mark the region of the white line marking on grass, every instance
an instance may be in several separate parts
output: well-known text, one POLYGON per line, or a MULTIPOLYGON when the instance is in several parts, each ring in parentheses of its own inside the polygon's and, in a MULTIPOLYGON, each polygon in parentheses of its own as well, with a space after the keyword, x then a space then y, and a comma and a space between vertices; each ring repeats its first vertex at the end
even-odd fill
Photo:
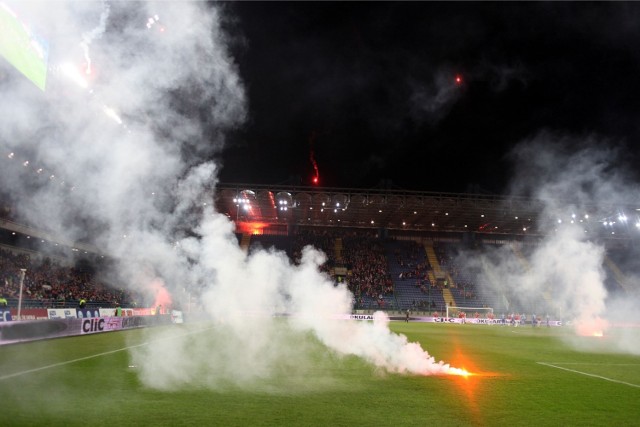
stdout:
POLYGON ((119 352, 133 348, 149 344, 147 343, 143 343, 134 346, 126 347, 119 349, 88 356, 67 361, 57 363, 15 373, 2 376, 0 376, 0 381, 19 376, 26 374, 40 371, 77 362, 90 359, 107 355, 119 352))
POLYGON ((53 368, 86 360, 108 355, 127 350, 147 345, 151 343, 188 335, 213 329, 213 327, 200 330, 189 332, 178 336, 168 337, 160 339, 118 349, 106 352, 96 354, 71 360, 57 363, 14 373, 0 376, 0 381, 31 373, 53 368))
POLYGON ((633 387, 640 388, 640 385, 626 382, 617 380, 610 378, 594 374, 584 372, 555 365, 553 364, 542 362, 535 362, 541 365, 552 367, 558 369, 583 375, 604 380, 629 386, 633 387))

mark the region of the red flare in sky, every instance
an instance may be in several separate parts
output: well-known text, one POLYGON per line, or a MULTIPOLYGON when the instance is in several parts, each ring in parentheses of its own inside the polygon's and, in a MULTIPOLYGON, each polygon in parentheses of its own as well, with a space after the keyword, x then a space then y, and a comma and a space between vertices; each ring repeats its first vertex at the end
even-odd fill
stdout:
POLYGON ((311 134, 309 142, 310 146, 310 160, 314 169, 315 173, 314 177, 312 179, 313 184, 318 184, 319 182, 319 170, 317 162, 315 158, 314 145, 317 134, 314 130, 311 134))

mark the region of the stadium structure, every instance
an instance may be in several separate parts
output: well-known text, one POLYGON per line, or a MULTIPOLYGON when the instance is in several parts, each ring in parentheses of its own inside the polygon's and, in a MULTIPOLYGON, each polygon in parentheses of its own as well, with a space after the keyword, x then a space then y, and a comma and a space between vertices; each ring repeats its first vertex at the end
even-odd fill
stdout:
MULTIPOLYGON (((438 299, 435 307, 443 311, 444 304, 462 305, 468 303, 454 294, 459 290, 451 271, 436 265, 438 258, 459 247, 478 248, 484 245, 512 245, 522 259, 526 260, 527 247, 532 247, 564 225, 572 223, 582 227, 588 238, 604 245, 608 250, 633 252, 640 234, 640 204, 633 201, 623 205, 583 204, 569 200, 553 201, 554 206, 567 206, 565 211, 554 210, 554 218, 549 219, 549 200, 540 200, 532 197, 405 190, 397 188, 336 188, 279 184, 216 183, 203 203, 213 203, 218 211, 234 223, 239 244, 248 251, 253 243, 288 248, 285 240, 312 230, 331 232, 335 237, 333 250, 339 253, 342 235, 360 233, 385 242, 412 242, 424 246, 425 263, 433 274, 429 281, 443 285, 441 289, 427 289, 428 309, 433 309, 433 298, 438 299), (268 236, 281 238, 280 242, 264 240, 268 236)), ((20 24, 12 14, 0 15, 7 23, 5 31, 11 31, 16 39, 30 40, 29 45, 38 47, 29 51, 28 61, 21 61, 13 45, 3 45, 0 54, 9 63, 0 68, 0 84, 9 85, 26 78, 34 83, 34 97, 46 108, 56 100, 65 99, 66 86, 70 81, 86 91, 88 83, 62 64, 48 67, 49 47, 46 39, 24 31, 28 26, 20 24)), ((66 257, 70 254, 77 260, 92 262, 110 254, 104 254, 89 241, 68 241, 55 231, 43 229, 48 224, 26 224, 13 213, 11 189, 0 189, 0 246, 12 250, 66 257)), ((36 188, 50 181, 73 190, 73 183, 68 183, 58 175, 41 173, 42 169, 33 169, 28 160, 33 153, 15 153, 8 151, 0 153, 0 166, 36 188)), ((401 283, 396 282, 391 295, 383 295, 384 307, 401 310, 415 306, 413 299, 423 300, 425 295, 404 291, 401 283)), ((507 309, 504 295, 489 295, 480 305, 507 309)), ((330 273, 341 279, 348 279, 349 266, 338 258, 330 273)), ((99 109, 101 119, 123 124, 121 118, 105 105, 99 109)), ((624 284, 626 280, 620 270, 611 259, 608 265, 616 282, 624 284)), ((390 275, 403 273, 392 264, 391 253, 398 248, 387 247, 390 275)), ((365 299, 359 306, 369 309, 381 307, 378 301, 365 299)), ((157 17, 147 21, 147 28, 156 27, 157 17)))

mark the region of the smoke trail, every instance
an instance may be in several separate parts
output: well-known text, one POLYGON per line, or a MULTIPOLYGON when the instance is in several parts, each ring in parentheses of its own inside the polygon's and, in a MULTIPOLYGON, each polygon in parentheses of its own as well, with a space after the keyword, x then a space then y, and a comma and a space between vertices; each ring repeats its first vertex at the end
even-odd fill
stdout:
POLYGON ((91 59, 89 53, 89 46, 93 41, 95 39, 101 36, 104 32, 106 28, 106 25, 109 14, 110 8, 106 0, 103 0, 103 10, 101 14, 98 26, 90 31, 83 34, 82 37, 82 41, 80 44, 84 53, 84 57, 86 61, 86 65, 85 74, 91 74, 91 59))
MULTIPOLYGON (((56 73, 46 94, 36 94, 19 80, 2 86, 0 113, 7 118, 0 128, 1 147, 36 159, 68 184, 62 186, 59 179, 34 178, 8 157, 0 173, 5 190, 12 193, 18 216, 72 242, 90 243, 116 260, 109 278, 147 295, 147 304, 158 303, 169 294, 177 304, 188 294, 196 298, 204 313, 221 324, 210 334, 193 338, 157 340, 147 348, 138 348, 131 353, 141 378, 147 386, 162 388, 194 384, 215 389, 233 385, 251 387, 260 379, 271 378, 309 366, 317 355, 302 338, 312 335, 339 354, 355 354, 388 371, 424 374, 454 372, 447 364, 437 363, 417 344, 390 332, 383 317, 371 325, 334 319, 336 314, 350 313, 352 296, 344 286, 337 286, 318 270, 325 255, 306 247, 300 265, 293 265, 283 252, 257 251, 248 256, 239 248, 230 219, 214 211, 212 205, 218 168, 210 159, 223 147, 226 134, 244 123, 246 112, 245 90, 227 46, 231 36, 221 30, 225 9, 202 2, 117 3, 102 11, 104 29, 87 33, 85 16, 96 13, 79 13, 76 3, 56 2, 53 9, 46 3, 28 3, 28 13, 56 42, 58 57, 52 54, 53 70, 63 53, 66 61, 81 63, 82 52, 77 52, 77 34, 102 35, 91 38, 93 68, 100 68, 99 77, 87 87, 56 73), (163 32, 146 25, 150 16, 163 16, 163 32), (274 313, 293 313, 285 320, 273 318, 274 313)), ((83 3, 83 7, 97 9, 98 3, 83 3)))
POLYGON ((315 141, 317 137, 317 134, 314 130, 311 135, 309 140, 310 150, 310 160, 312 165, 314 169, 315 174, 313 179, 313 183, 316 184, 319 182, 319 171, 317 162, 315 156, 315 151, 314 149, 315 141))
POLYGON ((412 115, 417 119, 425 119, 432 123, 436 123, 446 116, 461 96, 462 92, 455 79, 455 73, 448 68, 440 68, 434 74, 433 82, 423 83, 415 83, 412 91, 411 102, 413 108, 412 115))

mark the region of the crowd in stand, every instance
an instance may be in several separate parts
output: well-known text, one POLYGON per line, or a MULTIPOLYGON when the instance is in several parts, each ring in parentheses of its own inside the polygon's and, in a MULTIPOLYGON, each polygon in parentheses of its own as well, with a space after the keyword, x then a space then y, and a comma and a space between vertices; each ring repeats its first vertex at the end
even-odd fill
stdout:
POLYGON ((302 256, 302 250, 305 246, 310 245, 322 251, 327 257, 326 261, 320 268, 321 271, 328 272, 336 265, 335 241, 339 234, 330 230, 316 229, 308 229, 300 230, 295 236, 293 240, 291 258, 298 264, 302 256))
POLYGON ((348 236, 343 238, 343 249, 342 254, 345 265, 352 272, 348 279, 348 284, 349 288, 356 298, 356 301, 361 301, 361 297, 365 295, 371 298, 378 300, 380 305, 383 300, 384 296, 393 294, 393 282, 389 273, 388 263, 385 255, 383 246, 380 240, 374 237, 368 236, 348 236))
POLYGON ((404 247, 405 251, 395 250, 394 255, 398 264, 405 269, 400 274, 398 278, 401 280, 414 280, 415 287, 421 290, 423 293, 428 294, 429 290, 428 288, 436 285, 431 283, 428 276, 429 266, 428 262, 424 258, 424 248, 416 242, 407 242, 408 247, 404 247))
POLYGON ((450 254, 446 247, 439 245, 433 245, 442 267, 446 268, 453 280, 455 288, 458 290, 458 294, 466 300, 475 300, 477 297, 475 283, 469 279, 468 275, 464 274, 456 261, 455 257, 450 254))
POLYGON ((61 307, 68 303, 72 304, 81 299, 91 302, 110 304, 123 303, 130 301, 130 294, 122 289, 117 289, 97 280, 88 272, 73 267, 63 266, 47 257, 36 261, 26 254, 20 254, 5 250, 0 250, 0 294, 8 299, 15 299, 19 298, 21 275, 21 269, 26 269, 23 284, 23 300, 36 300, 41 305, 47 307, 61 307))

